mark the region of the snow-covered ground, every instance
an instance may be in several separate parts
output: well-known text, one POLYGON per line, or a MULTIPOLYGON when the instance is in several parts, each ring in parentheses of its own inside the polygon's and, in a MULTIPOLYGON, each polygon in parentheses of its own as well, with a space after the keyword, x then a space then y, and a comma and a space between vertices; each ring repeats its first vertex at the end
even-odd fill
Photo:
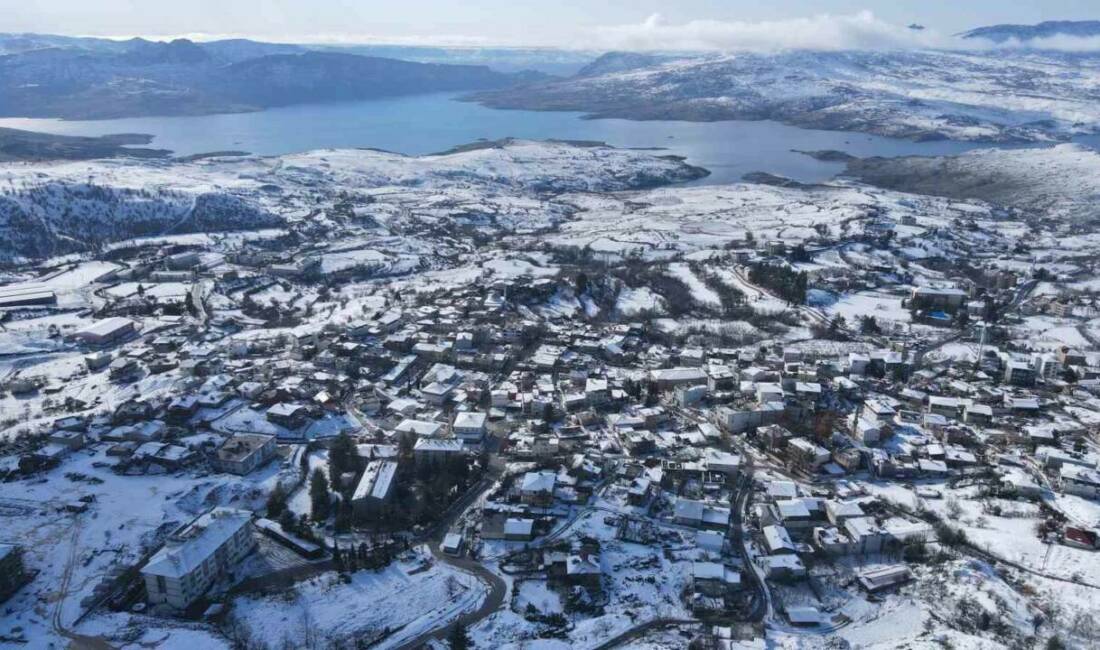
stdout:
POLYGON ((244 630, 248 638, 267 647, 298 647, 311 643, 322 645, 359 641, 378 648, 396 647, 455 618, 460 614, 477 608, 487 593, 486 586, 475 578, 441 563, 434 563, 429 552, 422 548, 411 554, 408 560, 395 563, 378 572, 360 571, 343 580, 336 573, 327 573, 296 585, 292 591, 271 597, 243 597, 235 600, 232 614, 233 623, 244 630))

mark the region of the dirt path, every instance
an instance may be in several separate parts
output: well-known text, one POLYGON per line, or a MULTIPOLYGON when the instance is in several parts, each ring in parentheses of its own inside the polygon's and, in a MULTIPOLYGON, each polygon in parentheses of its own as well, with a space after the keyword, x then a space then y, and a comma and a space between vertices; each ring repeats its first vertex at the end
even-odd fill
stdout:
POLYGON ((64 620, 64 605, 68 596, 73 574, 79 554, 80 535, 82 531, 82 520, 78 517, 73 524, 73 530, 70 542, 69 556, 58 588, 56 604, 53 611, 51 624, 54 631, 57 635, 69 640, 69 648, 73 650, 114 650, 113 646, 100 637, 88 636, 78 634, 66 627, 64 620))

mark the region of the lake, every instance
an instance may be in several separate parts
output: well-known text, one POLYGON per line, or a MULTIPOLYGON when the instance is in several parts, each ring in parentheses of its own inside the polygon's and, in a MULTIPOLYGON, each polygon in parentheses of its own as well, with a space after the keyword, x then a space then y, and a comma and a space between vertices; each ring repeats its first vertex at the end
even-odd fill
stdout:
POLYGON ((180 155, 237 149, 267 156, 324 148, 370 147, 414 155, 438 152, 476 140, 505 138, 598 140, 620 147, 661 147, 713 172, 703 183, 733 183, 749 172, 763 171, 807 182, 827 180, 844 169, 843 163, 819 161, 790 150, 840 150, 859 156, 941 155, 957 153, 983 145, 945 141, 920 143, 864 134, 800 129, 769 121, 682 122, 676 121, 583 120, 580 113, 495 110, 472 103, 455 101, 452 94, 432 94, 377 100, 285 107, 254 113, 175 117, 153 117, 92 121, 10 118, 0 119, 0 126, 59 134, 100 135, 115 133, 142 133, 156 136, 150 146, 169 149, 180 155))

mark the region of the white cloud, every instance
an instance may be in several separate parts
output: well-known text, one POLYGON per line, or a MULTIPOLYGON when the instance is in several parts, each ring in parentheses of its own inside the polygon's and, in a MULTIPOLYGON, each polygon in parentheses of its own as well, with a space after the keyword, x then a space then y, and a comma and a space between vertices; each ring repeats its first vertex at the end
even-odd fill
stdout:
POLYGON ((144 34, 147 38, 162 39, 182 37, 203 41, 225 38, 249 38, 271 42, 337 45, 400 45, 446 47, 553 47, 596 52, 614 50, 637 51, 728 52, 743 51, 770 52, 788 50, 814 50, 818 51, 931 49, 969 51, 1008 49, 1054 50, 1068 52, 1100 52, 1100 37, 1083 37, 1062 36, 1024 41, 1013 40, 997 43, 981 38, 967 39, 937 31, 933 28, 913 29, 881 20, 870 11, 844 15, 827 14, 762 22, 696 20, 680 24, 669 24, 658 14, 654 14, 641 23, 583 29, 564 37, 536 37, 526 34, 492 37, 445 33, 392 35, 357 32, 333 33, 244 33, 144 34))
POLYGON ((868 10, 850 15, 836 15, 824 14, 811 17, 759 22, 698 20, 676 25, 666 23, 658 13, 639 24, 599 28, 594 35, 606 49, 709 51, 771 51, 793 49, 822 50, 848 50, 852 49, 875 50, 948 47, 960 40, 929 29, 917 30, 891 24, 878 19, 868 10))

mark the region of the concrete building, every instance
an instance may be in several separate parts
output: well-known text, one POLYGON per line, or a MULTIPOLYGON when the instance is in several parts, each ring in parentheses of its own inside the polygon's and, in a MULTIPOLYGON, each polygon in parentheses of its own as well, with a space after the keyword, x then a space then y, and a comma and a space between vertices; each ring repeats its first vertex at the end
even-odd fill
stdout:
POLYGON ((140 570, 145 581, 148 599, 151 604, 164 604, 182 611, 192 604, 216 582, 231 575, 241 560, 252 551, 256 543, 252 535, 252 514, 248 511, 226 508, 215 508, 173 533, 166 544, 140 570))
POLYGON ((457 414, 453 423, 453 432, 455 437, 463 441, 475 444, 480 443, 483 439, 486 433, 487 415, 481 412, 463 412, 457 414))
POLYGON ((545 507, 551 505, 553 501, 553 495, 556 484, 556 473, 551 471, 543 471, 539 472, 528 472, 522 479, 520 487, 520 495, 523 503, 530 505, 545 507))
POLYGON ((414 445, 414 458, 417 463, 424 463, 435 464, 447 462, 453 458, 459 457, 465 453, 463 441, 455 439, 419 438, 414 445))
POLYGON ((264 465, 276 454, 276 440, 274 436, 259 434, 236 434, 224 442, 217 451, 213 465, 220 471, 241 475, 245 475, 264 465))
POLYGON ((361 477, 352 498, 352 505, 356 515, 362 517, 378 511, 380 507, 389 501, 395 493, 398 463, 394 461, 376 460, 368 464, 361 477))

